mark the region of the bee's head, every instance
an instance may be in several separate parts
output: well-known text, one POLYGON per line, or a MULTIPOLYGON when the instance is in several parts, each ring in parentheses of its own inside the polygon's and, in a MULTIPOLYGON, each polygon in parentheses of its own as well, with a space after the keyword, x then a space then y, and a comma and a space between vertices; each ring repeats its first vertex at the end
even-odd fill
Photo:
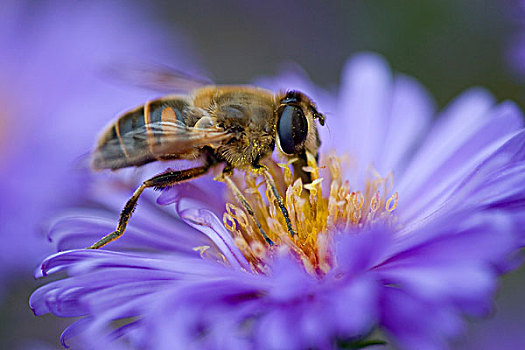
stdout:
POLYGON ((279 103, 277 111, 277 141, 280 151, 289 156, 299 155, 303 154, 307 151, 317 157, 317 151, 320 145, 320 140, 315 120, 318 120, 321 125, 324 125, 325 119, 324 115, 318 112, 314 102, 307 96, 303 93, 298 91, 290 91, 280 95, 279 103))

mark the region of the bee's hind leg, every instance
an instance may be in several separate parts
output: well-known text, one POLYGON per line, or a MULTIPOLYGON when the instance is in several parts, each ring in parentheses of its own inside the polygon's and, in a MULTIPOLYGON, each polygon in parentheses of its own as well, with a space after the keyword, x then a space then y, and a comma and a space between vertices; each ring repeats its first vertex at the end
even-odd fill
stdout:
POLYGON ((119 217, 119 221, 115 231, 105 236, 88 248, 89 249, 98 249, 115 240, 122 236, 126 228, 128 222, 137 204, 137 202, 144 189, 152 187, 156 189, 160 189, 174 185, 181 182, 193 179, 206 173, 209 169, 211 165, 209 163, 202 166, 178 171, 169 171, 155 176, 143 182, 135 191, 124 207, 119 217))

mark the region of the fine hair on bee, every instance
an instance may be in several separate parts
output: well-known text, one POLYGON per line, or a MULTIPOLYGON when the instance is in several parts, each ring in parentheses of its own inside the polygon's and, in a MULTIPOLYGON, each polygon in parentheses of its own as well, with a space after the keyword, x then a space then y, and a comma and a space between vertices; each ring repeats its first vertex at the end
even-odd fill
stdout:
MULTIPOLYGON (((296 90, 274 93, 268 90, 252 86, 236 86, 206 85, 181 94, 169 95, 149 101, 121 115, 101 135, 92 157, 92 167, 96 170, 109 169, 113 170, 133 166, 140 166, 150 162, 173 160, 200 160, 200 165, 185 170, 168 170, 144 181, 135 191, 121 211, 116 229, 93 244, 89 248, 98 249, 122 236, 139 198, 146 188, 162 189, 204 175, 214 166, 224 164, 223 172, 217 179, 226 182, 233 192, 236 199, 254 221, 265 241, 270 245, 275 244, 267 235, 250 205, 231 177, 235 169, 262 175, 273 195, 284 218, 288 232, 293 237, 295 233, 282 197, 279 193, 271 175, 261 161, 272 154, 275 148, 285 157, 298 159, 293 163, 295 177, 300 177, 307 183, 310 175, 302 169, 307 165, 306 156, 307 152, 317 157, 320 140, 316 124, 324 125, 325 117, 318 111, 314 102, 305 94, 296 90)), ((181 85, 181 80, 189 77, 171 74, 175 84, 181 85)))

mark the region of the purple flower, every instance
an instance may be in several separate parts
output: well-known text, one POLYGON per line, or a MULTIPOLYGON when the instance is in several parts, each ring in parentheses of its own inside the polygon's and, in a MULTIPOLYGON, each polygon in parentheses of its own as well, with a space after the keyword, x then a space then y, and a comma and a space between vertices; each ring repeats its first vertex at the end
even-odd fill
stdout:
MULTIPOLYGON (((42 220, 57 209, 82 200, 83 180, 78 173, 80 155, 85 154, 92 148, 94 137, 113 116, 123 109, 153 96, 137 89, 124 89, 102 73, 107 66, 134 59, 165 61, 169 58, 171 63, 184 65, 183 60, 173 60, 173 50, 164 43, 169 41, 161 29, 155 26, 145 10, 135 5, 92 1, 78 4, 18 1, 4 1, 0 7, 0 100, 2 107, 0 114, 0 233, 2 243, 0 250, 0 278, 4 279, 10 272, 31 269, 45 256, 51 252, 40 231, 42 220), (145 26, 137 26, 136 23, 152 22, 145 26)), ((190 58, 191 52, 181 41, 179 46, 190 58)))
MULTIPOLYGON (((161 204, 175 203, 176 212, 184 224, 147 200, 141 202, 125 236, 102 250, 71 249, 84 247, 113 229, 115 217, 96 209, 60 219, 50 235, 62 251, 46 259, 37 275, 65 273, 68 277, 51 282, 36 290, 29 301, 36 315, 51 313, 63 317, 81 317, 63 333, 63 342, 84 347, 191 348, 330 349, 367 339, 376 328, 401 349, 446 349, 447 340, 462 333, 464 316, 481 316, 490 311, 499 276, 517 265, 519 248, 524 244, 525 168, 525 132, 520 111, 509 101, 497 105, 490 94, 482 90, 470 90, 459 96, 432 124, 433 102, 425 90, 412 78, 391 74, 388 65, 378 56, 366 53, 353 58, 344 69, 342 86, 336 100, 303 80, 287 87, 287 78, 263 81, 269 87, 303 88, 328 111, 328 128, 323 129, 320 165, 310 156, 308 169, 314 182, 306 184, 292 178, 289 164, 279 164, 277 157, 267 162, 286 202, 296 236, 291 239, 271 192, 263 191, 255 175, 238 175, 237 180, 275 245, 267 246, 249 216, 235 204, 227 204, 222 221, 206 207, 208 200, 217 208, 224 199, 202 188, 208 197, 198 194, 195 187, 178 186, 160 195, 161 204)), ((97 194, 101 202, 114 203, 114 190, 97 194)), ((199 185, 214 186, 203 179, 199 185)))

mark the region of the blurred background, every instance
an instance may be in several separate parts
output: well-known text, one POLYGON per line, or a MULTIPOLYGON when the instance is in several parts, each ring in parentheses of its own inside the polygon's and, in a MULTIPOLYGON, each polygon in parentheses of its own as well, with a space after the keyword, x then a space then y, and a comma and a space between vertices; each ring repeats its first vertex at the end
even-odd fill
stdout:
MULTIPOLYGON (((517 0, 416 0, 400 1, 376 0, 350 1, 290 0, 248 1, 234 0, 142 1, 29 1, 1 0, 0 12, 0 349, 52 349, 60 347, 59 334, 70 321, 47 316, 35 318, 28 306, 28 296, 41 283, 31 277, 42 258, 54 251, 46 236, 52 215, 82 201, 84 178, 72 170, 85 157, 101 129, 119 112, 160 94, 119 82, 107 76, 105 68, 128 62, 163 64, 212 77, 217 83, 248 83, 260 77, 275 75, 292 64, 302 68, 315 84, 329 91, 337 90, 342 66, 352 54, 362 51, 375 51, 386 57, 394 71, 413 76, 428 88, 440 109, 467 87, 483 86, 492 92, 498 100, 511 99, 525 108, 525 5, 517 0)), ((495 313, 487 319, 472 321, 465 336, 453 345, 458 349, 518 348, 524 344, 525 305, 519 297, 525 293, 525 267, 505 276, 496 303, 495 313)))

